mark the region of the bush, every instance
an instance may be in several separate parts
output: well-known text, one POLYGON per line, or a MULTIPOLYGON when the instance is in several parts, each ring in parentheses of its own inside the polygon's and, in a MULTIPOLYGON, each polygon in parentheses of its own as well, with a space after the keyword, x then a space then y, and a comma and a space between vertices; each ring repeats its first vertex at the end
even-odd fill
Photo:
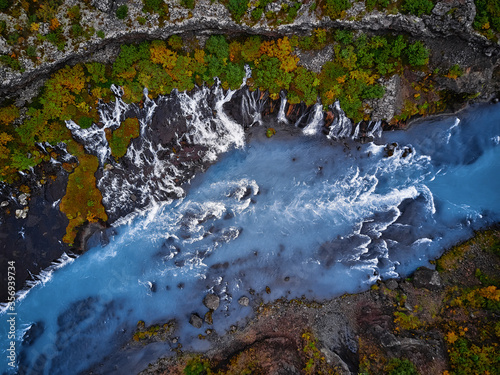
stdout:
POLYGON ((6 10, 10 5, 10 4, 9 0, 0 0, 0 10, 6 10))
POLYGON ((128 14, 128 9, 127 5, 122 5, 117 8, 116 13, 117 18, 122 20, 126 18, 128 14))
POLYGON ((403 12, 412 14, 416 15, 420 17, 424 14, 430 14, 433 8, 434 8, 434 4, 432 0, 404 0, 401 8, 403 12))
POLYGON ((419 374, 415 367, 413 363, 406 359, 401 360, 397 358, 393 358, 384 369, 388 375, 419 375, 419 374))
POLYGON ((26 52, 27 56, 32 57, 36 57, 37 53, 36 51, 36 47, 32 45, 31 45, 27 47, 26 52))
POLYGON ((155 12, 161 15, 164 15, 163 4, 163 0, 143 0, 143 12, 155 13, 153 12, 155 12))
POLYGON ((78 37, 83 35, 84 33, 84 31, 82 27, 78 24, 73 24, 71 27, 71 32, 73 36, 74 37, 78 37))
POLYGON ((229 0, 228 5, 227 7, 231 14, 233 18, 236 22, 239 22, 242 16, 244 15, 248 8, 248 5, 247 0, 229 0))
POLYGON ((216 56, 220 59, 229 59, 229 45, 226 40, 226 38, 222 35, 211 35, 207 41, 205 47, 208 53, 216 56))
POLYGON ((336 30, 335 33, 335 40, 338 41, 338 42, 346 45, 352 43, 353 38, 353 34, 352 31, 346 30, 336 30))
POLYGON ((258 7, 251 11, 251 16, 253 20, 257 21, 261 18, 263 13, 263 9, 259 7, 258 7))
POLYGON ((101 30, 97 31, 97 36, 102 39, 106 38, 105 37, 105 33, 101 30))
POLYGON ((324 5, 324 9, 326 13, 326 15, 333 19, 335 19, 339 18, 343 15, 343 11, 344 12, 350 8, 352 4, 349 0, 326 0, 326 4, 324 5))
POLYGON ((93 119, 90 117, 83 116, 78 120, 78 124, 82 129, 86 129, 92 126, 93 122, 93 119))
POLYGON ((13 58, 9 55, 1 55, 0 58, 0 62, 10 67, 11 69, 16 70, 20 70, 21 68, 19 61, 13 58))
POLYGON ((195 0, 181 0, 181 5, 186 8, 190 9, 194 9, 195 4, 195 0))
POLYGON ((476 10, 476 14, 473 25, 475 29, 483 31, 487 31, 491 29, 495 30, 496 32, 500 32, 500 3, 496 0, 475 0, 476 10))
POLYGON ((427 64, 429 56, 429 51, 424 45, 421 41, 417 41, 416 43, 410 44, 405 52, 409 63, 412 66, 423 66, 427 64))
POLYGON ((172 49, 177 51, 182 49, 183 45, 183 41, 181 37, 177 35, 172 35, 168 40, 168 44, 172 49))

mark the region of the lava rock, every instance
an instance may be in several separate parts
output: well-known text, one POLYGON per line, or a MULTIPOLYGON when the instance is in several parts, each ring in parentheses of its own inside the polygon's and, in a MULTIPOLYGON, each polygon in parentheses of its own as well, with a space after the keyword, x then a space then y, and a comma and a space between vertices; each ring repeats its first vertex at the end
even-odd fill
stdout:
POLYGON ((201 328, 202 324, 203 324, 203 320, 202 319, 198 314, 194 313, 192 313, 190 318, 189 323, 196 328, 201 328))
POLYGON ((203 301, 203 304, 209 309, 215 311, 219 306, 220 302, 220 298, 216 295, 212 293, 206 295, 203 301))
POLYGON ((426 288, 430 290, 437 290, 442 288, 442 281, 439 274, 436 270, 432 270, 426 267, 422 267, 415 271, 413 278, 413 285, 417 288, 426 288))

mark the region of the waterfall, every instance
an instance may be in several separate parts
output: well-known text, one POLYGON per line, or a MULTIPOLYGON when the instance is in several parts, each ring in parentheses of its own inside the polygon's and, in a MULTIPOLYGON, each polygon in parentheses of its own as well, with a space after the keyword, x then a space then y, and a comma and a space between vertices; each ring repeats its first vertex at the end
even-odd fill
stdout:
POLYGON ((286 119, 285 110, 287 102, 286 95, 286 93, 282 90, 280 93, 280 106, 277 118, 278 122, 285 123, 283 124, 288 124, 288 120, 286 119))
POLYGON ((330 139, 341 139, 349 137, 352 131, 352 127, 351 120, 346 116, 344 111, 341 108, 338 99, 331 108, 330 108, 334 114, 335 118, 330 126, 330 130, 327 136, 330 139))
POLYGON ((322 106, 320 103, 316 103, 313 110, 312 115, 308 123, 303 130, 304 135, 315 135, 319 133, 321 129, 324 124, 323 117, 323 113, 322 106))

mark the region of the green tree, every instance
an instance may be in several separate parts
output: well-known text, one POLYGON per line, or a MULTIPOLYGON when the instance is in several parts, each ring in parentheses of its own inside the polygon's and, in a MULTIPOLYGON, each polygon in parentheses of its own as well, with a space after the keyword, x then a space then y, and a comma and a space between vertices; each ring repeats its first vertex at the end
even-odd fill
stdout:
POLYGON ((248 8, 248 4, 247 0, 229 0, 227 7, 235 21, 239 22, 242 16, 244 15, 248 8))
POLYGON ((326 13, 326 15, 333 19, 336 19, 341 17, 343 13, 344 12, 349 9, 352 5, 350 1, 348 0, 326 0, 324 7, 324 9, 326 13))
POLYGON ((223 35, 211 35, 207 41, 205 47, 208 53, 216 56, 220 59, 229 59, 229 45, 226 39, 223 35))
POLYGON ((427 64, 429 56, 429 51, 420 40, 416 42, 409 45, 406 51, 406 55, 409 63, 412 66, 423 66, 427 64))
POLYGON ((420 17, 424 14, 430 14, 434 6, 434 2, 431 0, 404 0, 401 8, 404 13, 408 13, 416 15, 420 17))
POLYGON ((126 18, 128 14, 128 9, 127 5, 122 5, 117 8, 116 13, 117 18, 122 20, 126 18))

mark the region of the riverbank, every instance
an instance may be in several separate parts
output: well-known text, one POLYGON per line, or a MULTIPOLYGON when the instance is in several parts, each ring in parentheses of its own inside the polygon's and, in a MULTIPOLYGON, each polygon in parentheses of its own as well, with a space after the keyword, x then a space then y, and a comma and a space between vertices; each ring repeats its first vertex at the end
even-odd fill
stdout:
POLYGON ((497 317, 500 309, 499 270, 500 227, 498 226, 476 233, 473 238, 446 251, 435 263, 437 271, 422 267, 409 278, 380 281, 367 292, 317 302, 304 299, 291 300, 281 299, 269 304, 260 303, 258 297, 252 297, 252 308, 256 316, 248 322, 239 324, 228 333, 218 333, 208 328, 199 340, 208 340, 212 345, 210 350, 203 354, 183 352, 180 346, 165 358, 151 364, 140 375, 197 373, 226 374, 253 372, 269 374, 344 374, 359 373, 382 374, 405 371, 410 374, 495 372, 499 364, 496 355, 500 341, 497 317))

